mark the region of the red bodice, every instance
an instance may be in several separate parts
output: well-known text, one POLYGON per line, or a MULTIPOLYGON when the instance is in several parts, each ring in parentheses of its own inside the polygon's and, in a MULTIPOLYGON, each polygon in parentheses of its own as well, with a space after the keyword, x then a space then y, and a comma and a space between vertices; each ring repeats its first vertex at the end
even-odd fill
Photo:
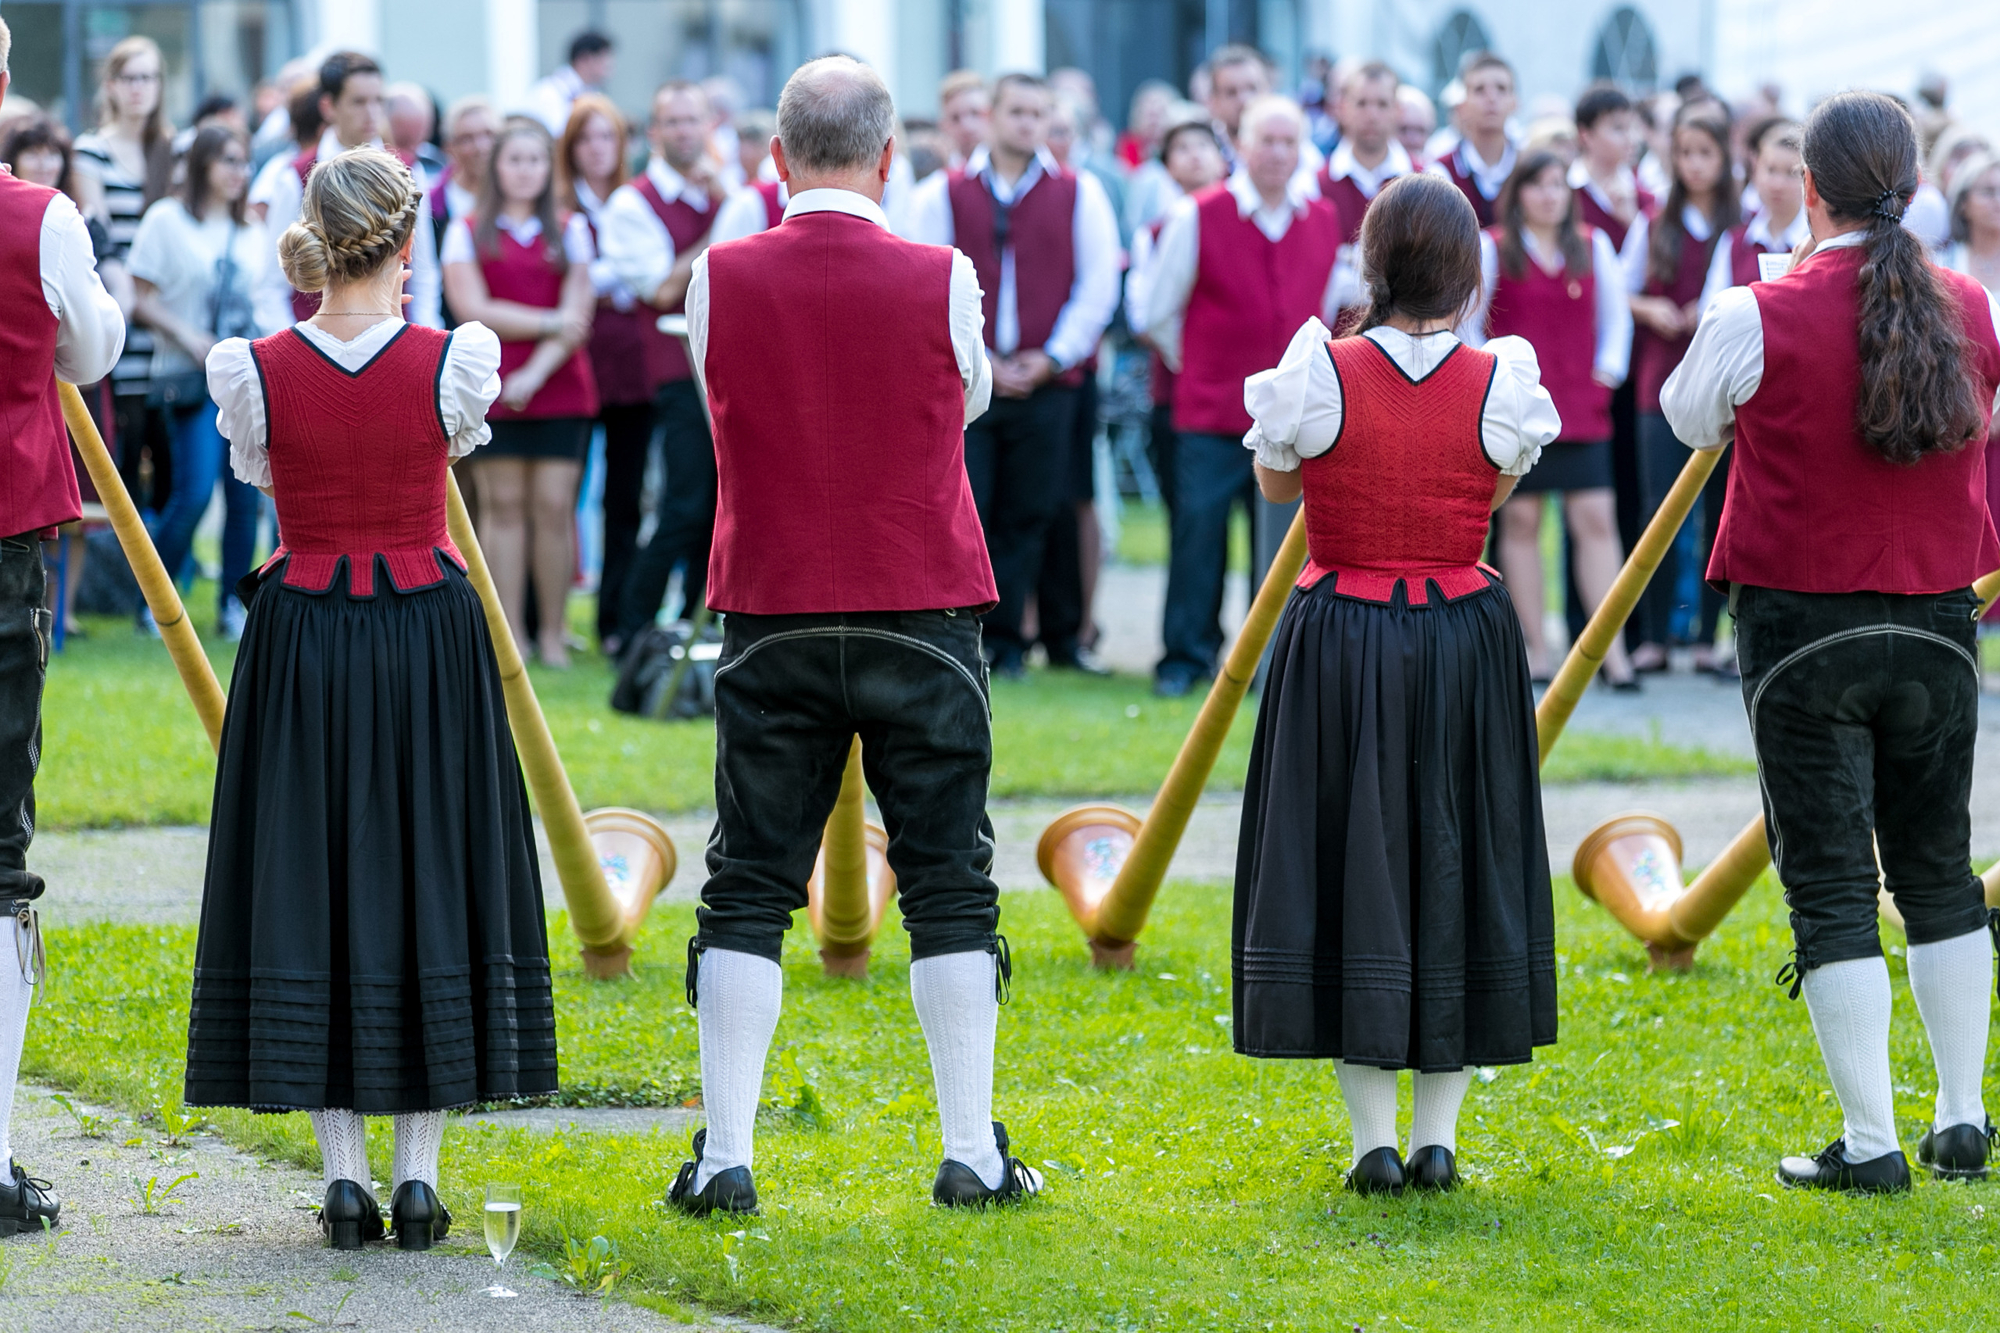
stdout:
MULTIPOLYGON (((1535 348, 1543 386, 1549 391, 1562 421, 1560 440, 1593 443, 1611 439, 1610 390, 1594 379, 1597 337, 1596 280, 1594 269, 1575 276, 1565 270, 1552 274, 1524 254, 1523 271, 1517 278, 1500 269, 1488 313, 1488 337, 1521 336, 1535 348)), ((1583 240, 1586 255, 1593 253, 1591 229, 1585 227, 1583 240)), ((1504 241, 1499 227, 1490 233, 1497 248, 1504 241)), ((1617 282, 1620 275, 1610 273, 1605 280, 1617 282)))
MULTIPOLYGON (((562 245, 561 228, 565 221, 559 218, 556 237, 538 236, 533 243, 523 244, 506 230, 495 228, 495 252, 478 256, 481 271, 491 297, 549 311, 559 307, 566 274, 549 259, 548 245, 562 245)), ((584 350, 578 349, 553 372, 524 408, 516 412, 496 400, 487 413, 491 420, 595 417, 599 401, 592 364, 584 350)), ((503 381, 530 360, 539 344, 534 339, 502 341, 499 373, 503 381)), ((466 224, 477 234, 477 218, 469 217, 466 224)))

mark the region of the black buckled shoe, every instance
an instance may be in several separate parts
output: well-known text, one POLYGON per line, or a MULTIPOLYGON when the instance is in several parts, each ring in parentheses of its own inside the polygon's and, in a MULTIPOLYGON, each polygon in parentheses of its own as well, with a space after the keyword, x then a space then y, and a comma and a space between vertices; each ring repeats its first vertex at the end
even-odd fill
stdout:
POLYGON ((706 1128, 694 1133, 692 1142, 694 1160, 683 1164, 667 1195, 666 1204, 694 1216, 703 1218, 711 1213, 752 1214, 758 1211, 757 1193, 749 1167, 733 1167, 716 1173, 700 1191, 694 1191, 693 1184, 705 1152, 706 1128))
POLYGON ((0 1236, 56 1229, 60 1224, 61 1203, 50 1182, 28 1176, 20 1166, 10 1160, 7 1179, 0 1181, 0 1236))
POLYGON ((1404 1164, 1396 1148, 1392 1146, 1374 1149, 1357 1161, 1345 1178, 1346 1187, 1351 1191, 1362 1194, 1400 1194, 1407 1184, 1407 1178, 1404 1164))
POLYGON ((992 1125, 997 1149, 1003 1163, 1003 1178, 998 1188, 989 1188, 971 1168, 953 1159, 947 1159, 941 1163, 933 1183, 932 1196, 935 1205, 947 1207, 983 1207, 1020 1201, 1039 1195, 1042 1187, 1042 1175, 1011 1155, 1007 1132, 1002 1122, 994 1121, 992 1125))
POLYGON ((1440 1192, 1453 1190, 1459 1187, 1461 1179, 1456 1169, 1454 1152, 1440 1145, 1429 1145, 1414 1150, 1403 1167, 1405 1182, 1412 1189, 1440 1192))
POLYGON ((1813 1157, 1789 1156, 1782 1159, 1777 1174, 1780 1183, 1789 1188, 1823 1189, 1865 1193, 1905 1192, 1911 1189, 1911 1177, 1905 1153, 1897 1150, 1865 1162, 1854 1162, 1847 1158, 1845 1140, 1836 1140, 1813 1157))
POLYGON ((448 1235, 452 1218, 433 1188, 424 1181, 407 1180, 395 1190, 391 1204, 391 1230, 400 1249, 423 1252, 448 1235))
POLYGON ((1984 1180, 1987 1176, 1990 1150, 2000 1133, 1989 1119, 1983 1129, 1967 1123, 1948 1127, 1941 1131, 1927 1128, 1918 1146, 1918 1163, 1940 1179, 1984 1180))
POLYGON ((365 1244, 381 1239, 384 1233, 378 1201, 364 1185, 348 1179, 337 1179, 328 1186, 318 1218, 329 1247, 340 1250, 360 1250, 365 1244))

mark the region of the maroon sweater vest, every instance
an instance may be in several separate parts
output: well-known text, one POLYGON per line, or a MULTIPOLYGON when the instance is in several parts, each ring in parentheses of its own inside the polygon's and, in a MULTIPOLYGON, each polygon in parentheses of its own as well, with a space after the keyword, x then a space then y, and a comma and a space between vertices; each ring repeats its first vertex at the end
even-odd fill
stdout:
POLYGON ((1343 422, 1333 447, 1301 464, 1309 558, 1297 586, 1310 587, 1332 572, 1338 594, 1379 602, 1390 601, 1399 582, 1410 605, 1428 605, 1431 583, 1446 601, 1482 590, 1491 582, 1481 565, 1498 471, 1483 450, 1481 418, 1498 360, 1492 355, 1460 344, 1422 381, 1412 381, 1374 341, 1359 336, 1334 340, 1327 346, 1342 387, 1343 422))
POLYGON ((321 594, 332 587, 344 560, 353 597, 373 596, 376 556, 382 557, 394 588, 407 592, 442 582, 441 553, 463 569, 465 562, 447 533, 445 486, 450 457, 437 391, 451 334, 406 323, 367 365, 352 373, 339 366, 293 328, 250 344, 264 391, 273 491, 283 543, 265 568, 285 560, 284 585, 321 594))
MULTIPOLYGON (((1579 220, 1589 226, 1605 232, 1615 249, 1622 251, 1630 225, 1602 206, 1587 187, 1575 189, 1579 220)), ((1655 196, 1641 187, 1636 193, 1639 213, 1651 214, 1656 206, 1655 196)))
MULTIPOLYGON (((592 335, 587 348, 601 407, 650 403, 653 389, 646 366, 647 346, 644 324, 651 319, 650 308, 639 302, 621 311, 612 297, 599 298, 593 320, 592 335)), ((602 248, 596 221, 585 214, 595 246, 602 248)))
MULTIPOLYGON (((1502 263, 1488 314, 1488 337, 1521 336, 1535 348, 1543 386, 1549 391, 1562 421, 1559 441, 1594 443, 1611 438, 1610 391, 1594 379, 1597 331, 1594 269, 1578 275, 1548 272, 1525 254, 1521 276, 1510 276, 1502 263)), ((1591 253, 1593 235, 1588 227, 1583 229, 1585 252, 1591 253)), ((1501 228, 1490 231, 1496 248, 1504 241, 1501 228)))
POLYGON ((782 182, 760 180, 754 183, 753 187, 762 199, 764 206, 766 229, 777 227, 783 219, 785 204, 781 200, 782 182))
POLYGON ((1174 386, 1174 422, 1177 430, 1241 436, 1252 425, 1242 397, 1245 378, 1278 363, 1292 336, 1306 320, 1321 313, 1328 282, 1341 242, 1341 221, 1330 204, 1314 199, 1275 244, 1240 210, 1237 199, 1224 184, 1197 195, 1199 249, 1195 281, 1189 297, 1183 334, 1182 367, 1174 386))
POLYGON ((1728 234, 1731 242, 1730 261, 1731 286, 1747 286, 1760 280, 1758 257, 1763 254, 1774 253, 1776 249, 1759 242, 1751 242, 1746 239, 1750 218, 1730 230, 1728 234))
POLYGON ((2000 380, 2000 355, 1984 292, 1974 279, 1939 269, 1938 276, 1958 303, 1945 317, 1960 320, 1983 424, 1972 444, 1904 466, 1886 461, 1860 437, 1854 423, 1860 381, 1857 274, 1866 257, 1861 247, 1816 253, 1780 282, 1752 284, 1764 334, 1764 371, 1758 390, 1737 410, 1734 450, 1724 508, 1708 572, 1710 581, 1819 593, 1866 591, 1901 594, 1935 593, 1963 588, 2000 565, 2000 548, 1986 502, 1984 422, 2000 380))
POLYGON ((24 182, 0 170, 0 311, 6 312, 0 322, 0 472, 0 537, 34 533, 80 517, 81 501, 57 391, 53 363, 60 322, 47 304, 41 285, 41 234, 44 217, 56 191, 24 182))
MULTIPOLYGON (((532 245, 524 245, 506 231, 495 228, 495 252, 479 256, 480 267, 491 297, 549 311, 560 307, 565 273, 550 260, 547 245, 562 243, 561 230, 566 219, 558 217, 556 237, 540 236, 532 245)), ((486 413, 489 420, 595 417, 600 403, 591 360, 578 348, 548 379, 521 411, 506 408, 497 398, 486 413)), ((502 340, 499 373, 502 381, 529 361, 538 345, 537 340, 502 340)), ((468 225, 477 235, 477 218, 467 218, 468 225)))
MULTIPOLYGON (((1669 340, 1642 325, 1635 329, 1633 356, 1637 412, 1659 414, 1660 389, 1684 357, 1692 341, 1692 332, 1669 340)), ((1707 242, 1698 242, 1684 234, 1673 282, 1664 284, 1650 275, 1641 291, 1647 296, 1665 296, 1682 307, 1700 297, 1718 238, 1713 233, 1707 242)), ((1656 213, 1651 222, 1657 227, 1659 219, 1656 213)))
POLYGON ((1482 229, 1495 225, 1494 211, 1495 201, 1487 198, 1481 191, 1464 158, 1464 148, 1462 143, 1442 159, 1440 164, 1448 177, 1472 205, 1479 225, 1482 229))
MULTIPOLYGON (((1008 208, 1009 247, 1015 254, 1015 292, 1019 351, 1038 350, 1046 344, 1075 281, 1074 225, 1078 186, 1077 177, 1066 171, 1054 176, 1043 175, 1008 208)), ((971 259, 982 289, 986 346, 994 348, 1003 256, 996 237, 996 209, 992 195, 981 180, 952 168, 947 183, 955 247, 971 259)), ((1070 386, 1081 383, 1082 369, 1079 365, 1056 381, 1070 386)))
POLYGON ((1323 165, 1317 178, 1322 197, 1335 211, 1341 223, 1343 245, 1357 242, 1368 205, 1372 202, 1351 177, 1344 176, 1335 181, 1330 174, 1330 167, 1323 165))
MULTIPOLYGON (((318 312, 322 301, 322 292, 302 292, 293 290, 290 300, 295 322, 304 322, 318 312)), ((292 167, 299 181, 302 192, 317 160, 317 143, 302 153, 293 160, 292 167)), ((445 210, 444 198, 445 192, 441 181, 436 191, 436 199, 432 205, 434 224, 445 210)), ((387 149, 407 167, 414 167, 417 159, 414 154, 407 154, 397 149, 387 149)), ((407 321, 411 320, 410 305, 401 306, 402 317, 407 321)), ((434 232, 434 241, 441 242, 442 232, 434 232)))
POLYGON ((709 574, 709 604, 724 613, 791 614, 990 607, 997 594, 964 463, 964 388, 949 330, 952 249, 904 241, 866 219, 815 211, 708 251, 709 323, 704 372, 717 460, 718 498, 709 574))
MULTIPOLYGON (((677 257, 706 235, 713 222, 715 209, 699 212, 679 198, 669 201, 663 197, 649 176, 642 174, 631 183, 663 224, 673 242, 677 257)), ((692 376, 685 346, 680 338, 660 332, 657 327, 657 315, 682 312, 685 302, 677 301, 666 307, 646 307, 655 316, 641 320, 647 350, 646 363, 652 387, 689 380, 692 376)))

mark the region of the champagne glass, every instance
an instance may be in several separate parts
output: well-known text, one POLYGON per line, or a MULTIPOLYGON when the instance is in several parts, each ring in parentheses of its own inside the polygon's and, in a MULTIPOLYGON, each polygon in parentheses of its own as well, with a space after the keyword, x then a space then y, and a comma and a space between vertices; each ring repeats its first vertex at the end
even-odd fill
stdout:
POLYGON ((485 1188, 484 1227, 487 1246, 495 1261, 497 1270, 501 1268, 517 1243, 523 1210, 521 1185, 490 1182, 485 1188))

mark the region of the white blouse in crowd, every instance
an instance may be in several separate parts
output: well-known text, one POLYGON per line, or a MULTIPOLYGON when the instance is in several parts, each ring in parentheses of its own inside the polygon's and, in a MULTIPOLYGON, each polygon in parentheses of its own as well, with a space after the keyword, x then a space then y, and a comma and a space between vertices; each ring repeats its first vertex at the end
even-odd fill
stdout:
MULTIPOLYGON (((1623 382, 1628 372, 1633 332, 1633 322, 1618 253, 1603 230, 1592 229, 1595 333, 1593 371, 1614 388, 1623 382)), ((1459 335, 1473 347, 1487 346, 1488 315, 1499 277, 1499 257, 1496 243, 1489 233, 1480 233, 1482 284, 1479 302, 1472 315, 1460 326, 1459 335)), ((1563 266, 1562 254, 1544 255, 1534 234, 1524 230, 1522 238, 1527 260, 1548 273, 1561 273, 1563 266)))
MULTIPOLYGON (((1694 449, 1717 449, 1733 439, 1736 410, 1757 392, 1765 370, 1763 320, 1751 287, 1731 287, 1720 293, 1704 313, 1686 355, 1661 388, 1661 410, 1679 440, 1694 449)), ((1815 252, 1865 244, 1866 230, 1843 233, 1816 244, 1815 252)), ((1988 293, 1988 316, 2000 334, 2000 307, 1988 293)), ((2000 394, 1996 394, 1995 408, 2000 411, 2000 394)))
MULTIPOLYGON (((597 259, 596 248, 592 240, 588 221, 580 211, 570 215, 564 227, 563 248, 568 263, 589 266, 597 259)), ((477 263, 478 257, 471 228, 466 218, 461 217, 449 222, 442 245, 440 264, 477 263)), ((532 246, 541 237, 542 225, 539 217, 532 215, 517 221, 504 215, 495 220, 497 230, 504 231, 521 246, 532 246)))
MULTIPOLYGON (((219 432, 230 441, 230 462, 235 475, 246 483, 267 488, 272 485, 263 384, 248 341, 234 337, 215 344, 206 361, 210 396, 217 405, 219 432)), ((491 439, 485 413, 500 394, 500 344, 495 334, 483 324, 472 322, 459 325, 450 336, 438 384, 439 407, 453 460, 464 456, 491 439)), ((292 328, 343 369, 353 374, 367 365, 406 324, 400 317, 388 317, 345 343, 309 322, 292 328)))
MULTIPOLYGON (((1319 319, 1310 319, 1297 331, 1277 367, 1251 376, 1245 383, 1245 405, 1254 422, 1243 440, 1261 466, 1278 471, 1298 470, 1302 460, 1325 454, 1339 436, 1344 414, 1342 387, 1327 346, 1331 334, 1319 319)), ((1549 392, 1541 386, 1535 349, 1522 338, 1511 336, 1490 340, 1483 349, 1500 361, 1481 415, 1481 441, 1487 457, 1503 475, 1525 476, 1562 427, 1549 392)), ((1444 331, 1419 336, 1381 325, 1361 335, 1376 343, 1411 380, 1422 381, 1461 343, 1453 333, 1444 331)))

